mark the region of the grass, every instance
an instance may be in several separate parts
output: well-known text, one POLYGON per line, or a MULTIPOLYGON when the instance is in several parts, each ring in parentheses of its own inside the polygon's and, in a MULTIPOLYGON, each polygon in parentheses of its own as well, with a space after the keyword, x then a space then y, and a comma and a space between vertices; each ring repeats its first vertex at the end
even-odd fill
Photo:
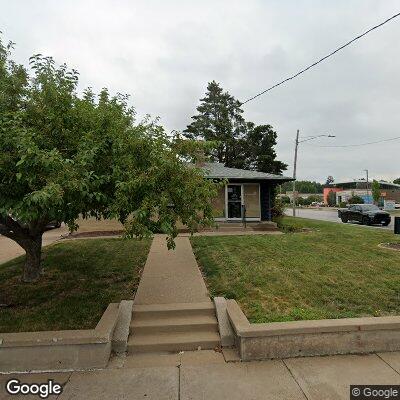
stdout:
POLYGON ((275 236, 245 236, 195 237, 191 239, 196 256, 206 278, 207 284, 213 296, 220 296, 236 299, 251 322, 264 322, 369 316, 400 315, 400 252, 379 248, 378 244, 384 242, 399 242, 399 238, 389 231, 377 228, 368 228, 359 226, 285 217, 282 222, 286 227, 300 224, 309 231, 275 236))
POLYGON ((0 265, 0 304, 6 304, 8 307, 0 307, 0 332, 12 332, 69 329, 91 329, 95 327, 109 303, 132 298, 137 288, 140 277, 148 252, 150 244, 149 240, 97 239, 68 241, 44 248, 44 274, 39 282, 30 284, 21 283, 20 278, 24 257, 20 257, 0 265))

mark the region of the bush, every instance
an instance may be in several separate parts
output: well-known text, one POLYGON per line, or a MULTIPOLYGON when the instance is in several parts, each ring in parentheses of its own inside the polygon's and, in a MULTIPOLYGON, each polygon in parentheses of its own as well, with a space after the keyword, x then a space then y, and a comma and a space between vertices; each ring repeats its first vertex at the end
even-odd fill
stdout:
POLYGON ((300 205, 300 206, 304 205, 308 205, 306 204, 307 202, 307 200, 301 197, 298 197, 296 200, 296 205, 300 205))
POLYGON ((280 217, 284 215, 284 204, 281 199, 276 198, 274 204, 274 205, 271 211, 272 215, 272 219, 277 218, 275 217, 280 217))
POLYGON ((359 196, 355 195, 348 199, 348 203, 351 204, 364 204, 364 199, 359 196))
POLYGON ((290 197, 285 195, 286 196, 281 196, 280 199, 283 204, 290 204, 291 202, 290 197))
POLYGON ((327 198, 328 206, 333 207, 336 205, 336 196, 335 191, 334 193, 331 189, 331 191, 329 191, 327 198))
POLYGON ((303 227, 299 221, 289 222, 287 222, 286 218, 283 216, 278 216, 273 219, 273 221, 277 223, 277 227, 284 232, 289 233, 297 232, 302 231, 303 227))
POLYGON ((323 200, 323 196, 321 195, 310 195, 307 199, 310 203, 311 204, 313 202, 322 202, 323 200))
POLYGON ((310 197, 303 199, 303 205, 309 206, 310 204, 311 206, 312 200, 310 198, 310 197))
POLYGON ((344 202, 340 202, 339 205, 340 208, 346 208, 347 206, 348 205, 344 202))

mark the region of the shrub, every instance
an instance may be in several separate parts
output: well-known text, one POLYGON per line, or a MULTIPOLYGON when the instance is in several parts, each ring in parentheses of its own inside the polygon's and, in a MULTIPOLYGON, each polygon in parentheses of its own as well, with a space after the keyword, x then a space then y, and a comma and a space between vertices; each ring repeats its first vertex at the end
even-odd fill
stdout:
POLYGON ((297 197, 296 201, 297 205, 308 205, 305 203, 307 203, 306 199, 305 199, 301 197, 297 197))
POLYGON ((290 233, 302 231, 303 227, 299 221, 287 222, 286 218, 283 216, 279 216, 272 219, 277 223, 277 227, 281 230, 287 233, 290 233))
POLYGON ((322 202, 323 200, 323 196, 321 195, 311 195, 306 199, 311 202, 309 203, 311 204, 313 202, 322 202))
POLYGON ((348 203, 351 204, 364 204, 364 199, 359 196, 356 195, 352 196, 352 197, 348 199, 348 203))
POLYGON ((274 205, 271 211, 272 215, 272 219, 277 218, 275 217, 280 217, 284 215, 284 204, 281 199, 276 198, 274 204, 274 205))
POLYGON ((336 196, 335 191, 334 193, 331 189, 331 191, 329 191, 327 198, 328 205, 331 207, 334 207, 336 204, 336 196))
POLYGON ((309 206, 310 204, 311 206, 312 200, 310 198, 310 197, 303 199, 303 203, 302 201, 303 205, 309 206))
POLYGON ((283 204, 290 204, 291 202, 290 197, 285 195, 286 196, 281 196, 280 199, 283 204))

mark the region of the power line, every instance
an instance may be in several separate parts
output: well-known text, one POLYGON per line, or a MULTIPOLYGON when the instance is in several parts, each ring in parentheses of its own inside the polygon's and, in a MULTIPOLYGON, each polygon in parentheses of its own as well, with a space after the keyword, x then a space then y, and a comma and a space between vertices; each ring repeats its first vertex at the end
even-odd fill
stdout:
POLYGON ((277 87, 288 81, 293 79, 302 74, 333 55, 351 44, 369 33, 374 30, 380 27, 399 16, 400 16, 400 12, 399 12, 381 23, 369 29, 351 40, 317 61, 300 71, 294 75, 287 78, 278 83, 259 93, 241 103, 243 105, 251 101, 277 87))
POLYGON ((390 138, 388 139, 384 139, 376 141, 363 143, 358 144, 338 145, 316 145, 308 144, 309 146, 316 147, 333 148, 337 148, 356 147, 363 146, 367 145, 376 144, 384 142, 392 141, 400 139, 400 135, 399 137, 390 138))

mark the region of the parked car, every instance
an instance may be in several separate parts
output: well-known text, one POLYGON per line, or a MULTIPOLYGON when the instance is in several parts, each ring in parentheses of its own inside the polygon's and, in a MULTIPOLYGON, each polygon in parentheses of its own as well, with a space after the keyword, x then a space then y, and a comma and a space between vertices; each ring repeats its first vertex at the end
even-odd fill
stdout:
POLYGON ((338 210, 338 215, 341 219, 343 223, 347 223, 349 221, 356 221, 366 225, 379 224, 385 226, 389 225, 391 221, 391 217, 389 213, 381 210, 376 205, 368 204, 353 204, 347 208, 338 210))
POLYGON ((323 202, 319 202, 315 201, 311 203, 310 206, 313 207, 318 207, 316 208, 320 207, 323 207, 325 204, 323 202))
POLYGON ((47 224, 45 228, 46 232, 48 230, 59 228, 61 227, 61 222, 59 221, 53 220, 55 221, 52 221, 48 224, 47 224))

